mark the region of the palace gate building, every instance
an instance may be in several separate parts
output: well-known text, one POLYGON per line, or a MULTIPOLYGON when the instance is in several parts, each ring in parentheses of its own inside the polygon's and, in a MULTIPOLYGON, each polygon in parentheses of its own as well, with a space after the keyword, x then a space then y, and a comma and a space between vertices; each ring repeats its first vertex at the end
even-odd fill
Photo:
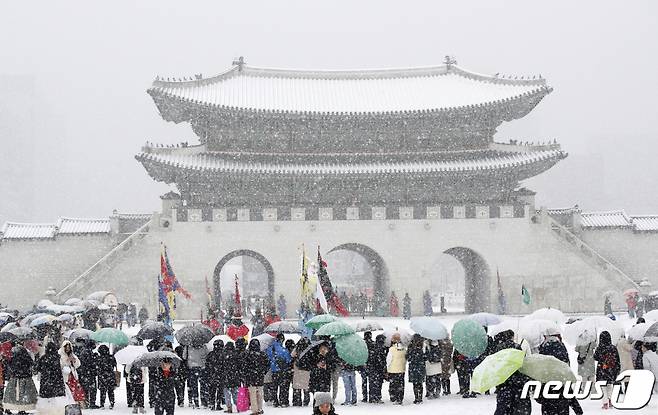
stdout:
MULTIPOLYGON (((545 79, 482 75, 463 69, 449 58, 440 66, 419 68, 345 71, 315 71, 260 68, 247 65, 242 58, 218 76, 175 79, 156 78, 148 92, 164 121, 190 124, 199 141, 169 147, 148 142, 135 157, 154 180, 171 185, 172 191, 162 196, 162 209, 121 233, 122 215, 115 214, 103 235, 106 252, 89 254, 88 267, 78 264, 69 275, 48 279, 61 300, 100 289, 112 289, 130 300, 153 305, 161 242, 167 245, 177 275, 198 300, 205 297, 205 278, 211 281, 213 295, 220 297, 219 271, 233 257, 247 255, 262 263, 267 273, 269 296, 285 295, 295 305, 299 295, 299 248, 304 243, 311 258, 318 244, 324 253, 342 249, 359 253, 369 262, 375 277, 374 290, 387 298, 391 291, 412 296, 416 313, 420 311, 422 292, 430 287, 428 272, 437 255, 445 253, 459 260, 465 269, 466 312, 496 311, 499 278, 509 312, 520 313, 545 305, 569 311, 601 310, 604 293, 635 287, 648 273, 629 273, 616 266, 582 237, 583 228, 563 219, 565 210, 535 209, 534 192, 523 187, 524 180, 544 172, 567 156, 556 141, 540 143, 493 139, 500 124, 524 117, 553 91, 545 79), (521 285, 528 287, 534 300, 531 308, 521 303, 521 285)), ((31 225, 7 223, 0 252, 22 249, 30 238, 7 237, 31 225)), ((191 317, 197 316, 201 305, 180 300, 182 314, 191 317)))

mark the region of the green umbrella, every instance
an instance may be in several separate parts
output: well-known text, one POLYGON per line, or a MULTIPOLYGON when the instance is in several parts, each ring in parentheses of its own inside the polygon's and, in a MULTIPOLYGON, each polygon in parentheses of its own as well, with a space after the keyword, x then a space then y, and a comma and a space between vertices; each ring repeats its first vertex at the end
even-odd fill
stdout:
POLYGON ((503 383, 515 372, 523 365, 525 352, 521 350, 513 349, 504 349, 486 358, 474 369, 470 385, 472 391, 476 392, 483 393, 503 383))
POLYGON ((475 321, 470 319, 463 319, 454 324, 452 331, 452 339, 454 347, 457 351, 467 357, 473 358, 481 355, 486 349, 488 342, 486 333, 483 327, 475 321))
POLYGON ((124 346, 129 344, 129 339, 127 335, 121 331, 113 328, 102 328, 93 333, 90 337, 92 341, 93 340, 99 343, 104 343, 113 344, 119 346, 124 346))
POLYGON ((324 325, 338 320, 338 318, 330 314, 321 314, 315 316, 307 321, 305 324, 308 327, 314 329, 318 329, 324 325))
POLYGON ((569 381, 576 381, 576 377, 569 366, 569 365, 554 357, 549 355, 533 354, 526 357, 519 371, 531 378, 539 381, 543 383, 550 381, 560 381, 564 382, 569 381))
POLYGON ((335 322, 328 323, 319 328, 315 334, 317 336, 341 336, 353 334, 356 332, 354 328, 346 323, 342 321, 333 321, 335 322))
POLYGON ((339 357, 348 364, 355 366, 360 366, 365 365, 368 357, 368 349, 364 340, 358 334, 351 334, 338 337, 335 339, 336 351, 339 357))

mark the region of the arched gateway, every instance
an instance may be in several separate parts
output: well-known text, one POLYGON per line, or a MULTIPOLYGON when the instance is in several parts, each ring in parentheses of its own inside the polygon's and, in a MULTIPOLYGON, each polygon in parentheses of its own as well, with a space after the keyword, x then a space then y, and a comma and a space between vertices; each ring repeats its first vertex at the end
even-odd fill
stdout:
POLYGON ((362 256, 370 267, 374 278, 374 292, 384 296, 381 298, 387 298, 389 293, 389 272, 384 260, 379 253, 370 247, 359 243, 346 243, 335 247, 328 252, 329 253, 340 251, 342 250, 354 252, 362 256))
POLYGON ((215 299, 215 304, 221 305, 222 294, 221 291, 221 283, 220 278, 222 269, 231 259, 243 256, 247 256, 255 259, 262 264, 267 275, 267 291, 269 300, 273 302, 274 296, 275 276, 273 267, 267 259, 261 254, 252 250, 244 249, 233 251, 225 255, 217 264, 214 270, 213 281, 213 292, 215 299))
POLYGON ((465 283, 465 293, 464 291, 465 302, 464 307, 467 314, 490 311, 490 288, 491 280, 489 267, 481 255, 469 248, 461 247, 455 247, 444 251, 444 253, 452 256, 460 262, 464 269, 465 283))

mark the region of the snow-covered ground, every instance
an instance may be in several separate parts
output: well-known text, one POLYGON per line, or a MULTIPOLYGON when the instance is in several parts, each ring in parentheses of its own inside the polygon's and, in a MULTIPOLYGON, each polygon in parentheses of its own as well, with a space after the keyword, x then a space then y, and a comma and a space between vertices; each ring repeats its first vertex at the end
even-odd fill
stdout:
MULTIPOLYGON (((337 399, 336 412, 340 414, 352 414, 356 415, 369 414, 376 412, 382 415, 393 414, 397 415, 426 413, 433 414, 466 414, 470 415, 493 414, 495 410, 495 396, 481 396, 471 399, 465 399, 458 395, 453 395, 430 401, 426 400, 420 405, 412 405, 413 397, 412 385, 408 383, 405 393, 405 402, 403 406, 392 405, 388 401, 388 383, 384 384, 383 391, 384 405, 373 405, 359 402, 357 406, 341 406, 344 396, 342 386, 342 381, 339 381, 339 391, 337 399)), ((615 409, 601 410, 602 401, 586 400, 580 402, 585 414, 608 413, 620 412, 615 409)), ((281 408, 265 407, 266 414, 309 414, 313 411, 311 407, 295 408, 281 408)), ((125 386, 123 382, 121 388, 116 391, 117 397, 117 403, 113 413, 122 414, 129 414, 131 410, 127 408, 125 394, 125 386)), ((391 318, 375 318, 368 319, 378 321, 386 328, 409 328, 409 321, 391 318)), ((631 414, 658 414, 658 395, 646 407, 640 410, 623 412, 631 414)), ((465 316, 451 314, 437 317, 450 330, 454 323, 465 316)), ((176 414, 195 414, 211 411, 176 407, 176 414)), ((574 346, 567 343, 567 347, 570 351, 572 365, 575 372, 577 366, 574 346)), ((633 325, 633 321, 622 315, 618 321, 624 328, 628 329, 633 325)), ((107 414, 109 410, 85 410, 85 414, 92 414, 96 415, 107 414)), ((451 379, 453 392, 459 390, 456 374, 451 379)), ((533 402, 533 413, 541 414, 540 406, 533 402)), ((361 396, 360 379, 357 374, 357 389, 360 402, 361 396)), ((124 330, 130 335, 136 334, 138 327, 124 330)), ((347 321, 356 321, 358 318, 348 318, 347 321)), ((518 317, 507 317, 504 319, 514 319, 518 317)), ((153 410, 146 409, 148 413, 153 413, 153 410)))

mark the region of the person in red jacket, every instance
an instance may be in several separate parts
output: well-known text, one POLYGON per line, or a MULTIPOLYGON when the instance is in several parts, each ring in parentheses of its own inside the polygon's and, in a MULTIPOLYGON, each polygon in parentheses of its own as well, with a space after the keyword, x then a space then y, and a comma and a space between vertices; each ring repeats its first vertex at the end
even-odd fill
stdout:
POLYGON ((227 329, 227 335, 234 341, 241 337, 246 339, 249 333, 249 329, 242 321, 241 316, 238 312, 234 317, 231 323, 227 329))

